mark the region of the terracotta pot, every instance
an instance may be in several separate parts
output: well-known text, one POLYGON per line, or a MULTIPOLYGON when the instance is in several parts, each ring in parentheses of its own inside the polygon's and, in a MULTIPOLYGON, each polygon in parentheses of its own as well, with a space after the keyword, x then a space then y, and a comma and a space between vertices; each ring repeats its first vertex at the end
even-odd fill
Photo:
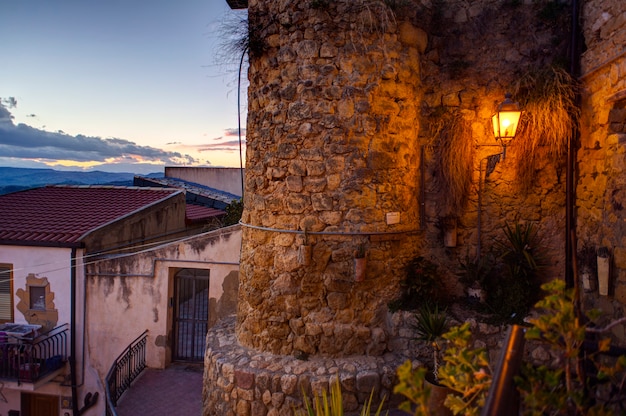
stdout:
POLYGON ((310 245, 302 245, 300 246, 299 247, 298 258, 299 264, 304 265, 310 265, 312 256, 312 246, 310 245))
POLYGON ((434 416, 451 416, 453 412, 444 405, 447 395, 453 392, 450 388, 446 387, 434 382, 434 377, 431 372, 428 374, 431 375, 426 377, 425 382, 431 389, 431 393, 428 401, 429 415, 434 416))
POLYGON ((360 282, 364 280, 365 279, 366 269, 366 258, 355 258, 354 260, 355 274, 355 281, 360 282))

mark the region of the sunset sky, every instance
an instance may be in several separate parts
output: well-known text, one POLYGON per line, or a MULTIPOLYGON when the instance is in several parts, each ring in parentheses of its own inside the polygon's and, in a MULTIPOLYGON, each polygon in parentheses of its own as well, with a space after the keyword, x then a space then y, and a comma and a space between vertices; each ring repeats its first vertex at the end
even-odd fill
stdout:
MULTIPOLYGON (((113 0, 101 1, 79 0, 24 0, 1 2, 0 7, 0 49, 2 56, 0 67, 0 166, 87 169, 141 173, 162 172, 164 165, 183 165, 239 166, 239 148, 237 130, 237 68, 240 56, 223 48, 231 28, 246 18, 245 11, 231 11, 225 0, 113 0)), ((245 69, 242 94, 242 126, 245 130, 245 69)))

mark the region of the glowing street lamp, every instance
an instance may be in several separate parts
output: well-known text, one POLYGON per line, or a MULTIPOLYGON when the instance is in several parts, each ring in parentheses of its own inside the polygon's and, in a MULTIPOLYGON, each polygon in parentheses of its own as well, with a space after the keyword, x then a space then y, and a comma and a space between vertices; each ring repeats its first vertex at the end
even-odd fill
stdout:
POLYGON ((503 158, 506 156, 506 147, 512 140, 515 136, 518 127, 521 114, 519 103, 512 101, 510 92, 505 94, 505 99, 498 107, 496 113, 492 116, 492 120, 495 138, 499 141, 503 147, 503 158))

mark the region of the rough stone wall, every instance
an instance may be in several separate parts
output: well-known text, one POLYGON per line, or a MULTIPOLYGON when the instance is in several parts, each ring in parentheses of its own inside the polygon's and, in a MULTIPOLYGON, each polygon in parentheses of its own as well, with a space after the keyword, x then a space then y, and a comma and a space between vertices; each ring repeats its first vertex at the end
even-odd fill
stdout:
POLYGON ((261 51, 251 46, 244 223, 265 229, 244 227, 241 268, 238 333, 241 344, 275 353, 290 354, 297 350, 307 354, 380 354, 386 347, 385 318, 388 300, 393 296, 400 277, 399 271, 415 247, 407 233, 417 229, 417 142, 419 90, 419 55, 426 45, 425 33, 407 22, 397 23, 389 9, 381 2, 329 2, 315 9, 312 2, 259 1, 249 3, 250 36, 263 40, 261 51), (365 282, 354 282, 353 257, 360 243, 366 246, 368 266, 365 282), (385 219, 388 212, 400 212, 400 224, 388 225, 385 219), (302 245, 312 246, 311 261, 297 256, 302 245))
POLYGON ((526 73, 558 62, 566 52, 568 9, 566 2, 556 15, 544 16, 548 1, 509 2, 498 0, 484 0, 469 2, 447 1, 417 14, 413 19, 421 23, 429 36, 429 45, 421 62, 424 91, 421 114, 423 127, 427 125, 428 115, 444 109, 459 112, 471 128, 471 136, 474 143, 473 176, 467 204, 457 214, 457 247, 443 247, 442 220, 451 213, 444 202, 445 194, 441 185, 442 167, 437 160, 436 138, 425 128, 420 133, 420 143, 426 144, 425 201, 425 221, 422 252, 440 264, 440 270, 446 272, 448 287, 460 296, 462 288, 455 278, 459 259, 485 253, 494 247, 494 240, 504 240, 503 223, 535 223, 543 240, 540 250, 548 256, 550 265, 544 273, 546 279, 563 276, 565 225, 565 171, 562 163, 555 164, 544 157, 537 158, 534 165, 536 182, 528 190, 522 190, 518 160, 527 156, 519 151, 521 145, 517 137, 507 148, 506 158, 500 161, 491 174, 486 175, 487 157, 502 152, 501 148, 494 138, 490 119, 506 92, 515 92, 515 83, 526 73))
MULTIPOLYGON (((545 278, 562 276, 565 225, 563 165, 540 159, 535 162, 536 183, 523 193, 517 183, 516 160, 525 157, 512 142, 505 160, 485 179, 486 157, 502 151, 493 138, 490 119, 498 103, 526 71, 553 63, 556 49, 563 50, 563 24, 539 17, 549 1, 510 2, 501 0, 424 2, 417 1, 391 8, 380 0, 355 1, 250 1, 249 10, 251 48, 244 222, 237 335, 242 345, 279 354, 305 353, 327 355, 380 354, 389 349, 387 303, 398 295, 407 261, 420 254, 439 263, 442 281, 451 294, 463 294, 455 274, 459 259, 489 249, 495 239, 501 239, 504 221, 536 222, 545 238, 541 250, 549 256, 551 266, 545 278), (427 116, 441 108, 458 112, 471 127, 471 140, 475 150, 468 203, 456 212, 458 240, 456 247, 444 247, 440 224, 451 213, 445 203, 436 139, 427 128, 427 116), (364 282, 354 282, 353 253, 361 242, 367 247, 368 271, 364 282), (384 221, 388 212, 400 212, 400 224, 389 225, 384 221), (306 244, 313 250, 310 260, 299 254, 306 244)), ((564 5, 558 18, 568 14, 564 5)))
MULTIPOLYGON (((578 250, 585 246, 595 250, 602 246, 607 247, 611 255, 611 277, 609 297, 599 296, 596 292, 588 293, 586 299, 590 306, 599 307, 610 316, 622 317, 626 300, 626 225, 624 221, 624 210, 626 203, 626 93, 626 6, 619 0, 592 0, 584 2, 582 16, 584 38, 587 49, 581 58, 582 112, 580 147, 578 152, 577 211, 577 226, 578 250)), ((624 326, 615 326, 613 333, 623 340, 625 336, 624 326)), ((579 263, 579 269, 588 265, 593 266, 593 257, 579 263)))

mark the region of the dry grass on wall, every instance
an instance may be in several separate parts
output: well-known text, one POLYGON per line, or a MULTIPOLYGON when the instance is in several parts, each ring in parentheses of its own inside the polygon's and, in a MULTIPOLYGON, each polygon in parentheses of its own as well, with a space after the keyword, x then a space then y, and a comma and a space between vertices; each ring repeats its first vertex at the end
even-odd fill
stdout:
POLYGON ((576 105, 577 83, 575 79, 563 69, 552 67, 548 67, 537 71, 528 72, 517 83, 514 87, 514 96, 521 104, 523 111, 518 134, 515 140, 520 156, 517 160, 517 182, 522 191, 527 192, 531 189, 536 179, 537 172, 535 168, 541 158, 546 158, 558 169, 563 164, 569 141, 572 137, 573 131, 579 117, 579 109, 576 105))
POLYGON ((442 216, 460 216, 467 203, 471 187, 473 163, 475 150, 470 123, 464 118, 458 109, 448 109, 442 108, 435 114, 430 116, 430 129, 433 139, 434 150, 437 156, 436 161, 441 173, 441 190, 443 197, 442 216))

